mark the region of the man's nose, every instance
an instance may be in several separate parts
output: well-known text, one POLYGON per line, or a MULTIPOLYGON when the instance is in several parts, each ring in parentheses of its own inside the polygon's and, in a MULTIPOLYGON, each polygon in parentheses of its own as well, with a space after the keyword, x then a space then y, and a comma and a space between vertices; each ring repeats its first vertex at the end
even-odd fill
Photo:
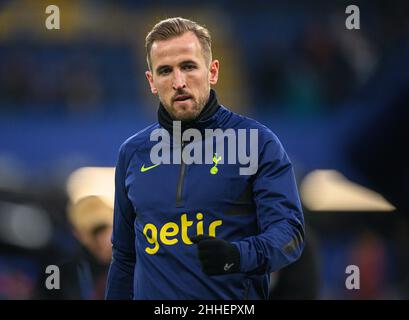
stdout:
POLYGON ((174 72, 173 85, 173 89, 176 90, 182 89, 186 87, 186 85, 184 77, 182 73, 178 70, 174 72))

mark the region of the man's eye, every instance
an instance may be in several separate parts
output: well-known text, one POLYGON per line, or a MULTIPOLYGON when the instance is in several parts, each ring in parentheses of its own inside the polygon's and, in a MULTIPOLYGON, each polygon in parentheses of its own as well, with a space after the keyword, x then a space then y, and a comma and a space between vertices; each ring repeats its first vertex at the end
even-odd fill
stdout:
POLYGON ((186 70, 191 70, 195 68, 195 66, 193 65, 187 65, 183 66, 183 69, 186 70))
POLYGON ((171 71, 171 69, 167 68, 165 69, 160 70, 160 72, 158 72, 162 75, 165 75, 170 73, 171 71))

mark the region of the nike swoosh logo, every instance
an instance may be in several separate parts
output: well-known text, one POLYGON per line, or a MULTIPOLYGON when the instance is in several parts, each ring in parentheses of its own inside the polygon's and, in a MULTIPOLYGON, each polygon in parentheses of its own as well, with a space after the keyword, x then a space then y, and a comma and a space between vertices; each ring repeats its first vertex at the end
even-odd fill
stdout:
POLYGON ((145 167, 144 163, 140 170, 141 172, 145 172, 154 168, 160 165, 160 162, 159 164, 151 165, 153 166, 145 167))
POLYGON ((228 264, 226 263, 224 267, 224 271, 228 271, 234 264, 235 263, 228 264))

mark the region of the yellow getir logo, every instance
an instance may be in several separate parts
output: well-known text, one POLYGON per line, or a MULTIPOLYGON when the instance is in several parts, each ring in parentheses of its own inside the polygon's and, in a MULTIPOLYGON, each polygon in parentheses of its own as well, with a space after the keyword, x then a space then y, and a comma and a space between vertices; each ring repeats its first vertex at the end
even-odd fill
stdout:
MULTIPOLYGON (((154 246, 150 247, 146 247, 145 250, 150 255, 156 254, 160 247, 160 244, 167 245, 175 245, 181 240, 184 244, 188 245, 192 244, 188 236, 188 228, 193 226, 195 221, 189 220, 187 218, 187 214, 182 214, 180 220, 180 225, 174 222, 165 223, 160 229, 158 238, 158 228, 154 224, 148 223, 144 226, 143 232, 148 242, 154 246)), ((203 214, 199 212, 196 215, 197 222, 196 223, 196 235, 204 235, 203 214)), ((222 224, 222 220, 215 220, 210 223, 207 234, 216 238, 216 228, 222 224)))

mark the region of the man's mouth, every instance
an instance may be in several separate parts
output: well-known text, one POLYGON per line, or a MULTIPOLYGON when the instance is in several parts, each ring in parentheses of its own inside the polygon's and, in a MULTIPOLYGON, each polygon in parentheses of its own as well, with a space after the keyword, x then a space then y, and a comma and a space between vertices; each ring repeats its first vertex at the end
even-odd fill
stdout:
POLYGON ((172 100, 177 101, 185 101, 192 98, 191 97, 190 95, 178 95, 172 100))

